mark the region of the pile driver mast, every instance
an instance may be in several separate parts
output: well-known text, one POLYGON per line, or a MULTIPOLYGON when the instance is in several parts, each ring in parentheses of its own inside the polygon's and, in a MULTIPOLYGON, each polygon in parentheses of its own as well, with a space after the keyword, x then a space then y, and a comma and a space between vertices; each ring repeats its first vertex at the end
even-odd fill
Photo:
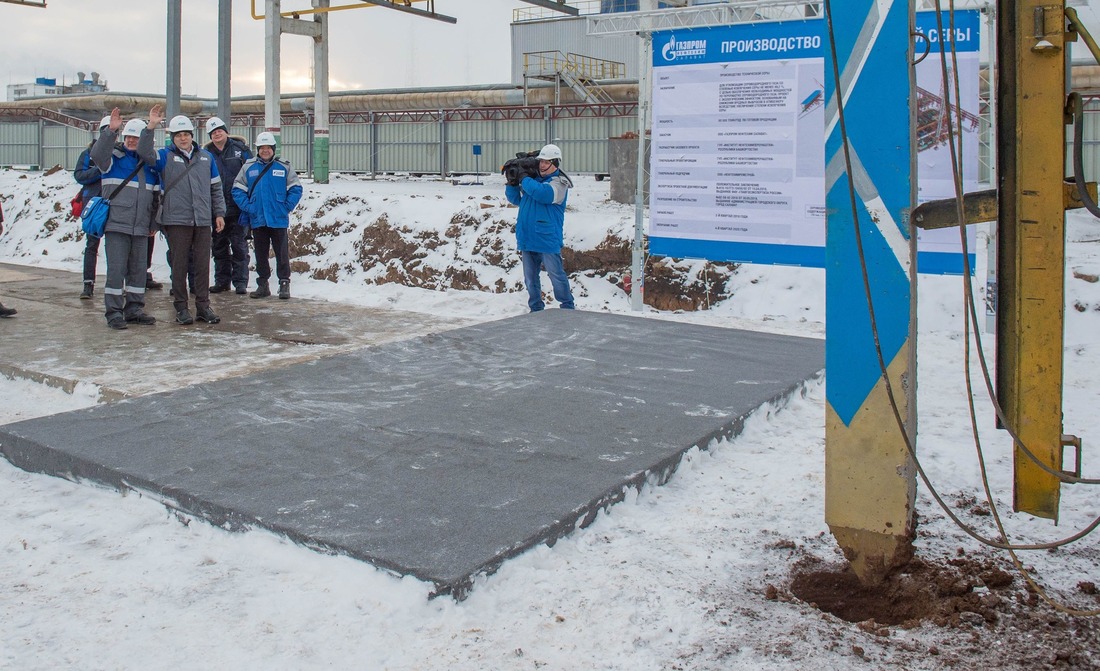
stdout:
MULTIPOLYGON (((826 4, 830 51, 826 53, 827 103, 826 145, 828 230, 827 319, 826 520, 856 572, 866 582, 874 583, 911 558, 914 532, 916 406, 915 325, 916 288, 915 227, 936 228, 995 220, 998 255, 996 401, 1002 407, 1001 424, 1011 430, 1015 445, 1014 503, 1016 510, 1057 520, 1065 447, 1077 447, 1075 474, 1081 475, 1080 439, 1063 433, 1062 412, 1065 245, 1065 210, 1095 202, 1096 184, 1066 184, 1065 126, 1072 121, 1072 96, 1067 97, 1067 44, 1078 38, 1074 13, 1063 4, 1031 0, 1001 0, 990 8, 996 14, 996 190, 912 208, 915 184, 912 80, 914 8, 911 3, 859 0, 826 4), (874 99, 877 116, 904 119, 908 128, 899 130, 894 123, 862 124, 860 106, 874 99), (895 82, 885 103, 882 81, 895 82)), ((951 39, 948 29, 932 43, 951 39)))

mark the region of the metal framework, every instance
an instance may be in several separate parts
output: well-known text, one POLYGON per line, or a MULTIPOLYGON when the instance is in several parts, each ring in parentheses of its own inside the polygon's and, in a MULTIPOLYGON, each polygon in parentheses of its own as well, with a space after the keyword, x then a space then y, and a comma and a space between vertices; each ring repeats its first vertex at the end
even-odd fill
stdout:
POLYGON ((42 107, 36 108, 13 108, 4 110, 1 116, 9 118, 22 118, 47 119, 63 125, 83 130, 92 131, 96 122, 88 121, 42 107))
MULTIPOLYGON (((442 109, 433 110, 334 112, 329 115, 330 124, 357 123, 407 123, 431 121, 498 121, 630 117, 636 115, 638 106, 634 101, 602 104, 581 104, 442 109)), ((281 118, 284 125, 308 125, 314 122, 314 115, 306 112, 285 112, 281 118)), ((259 114, 231 115, 231 125, 242 126, 257 126, 263 124, 259 114)), ((64 124, 84 129, 90 128, 90 123, 52 112, 49 118, 64 124), (54 117, 65 117, 71 121, 54 117)), ((46 110, 38 109, 19 115, 30 117, 47 117, 46 110)))
MULTIPOLYGON (((305 15, 326 13, 361 8, 365 6, 378 6, 422 17, 429 18, 452 24, 457 23, 457 18, 446 15, 440 14, 435 11, 435 0, 357 0, 360 4, 341 5, 326 7, 315 7, 311 9, 280 11, 280 17, 297 19, 305 15), (412 6, 413 2, 426 2, 429 9, 419 9, 412 6)), ((520 0, 527 3, 573 16, 579 15, 578 9, 567 4, 562 0, 520 0)), ((263 20, 266 15, 257 13, 256 6, 256 0, 252 0, 252 19, 263 20)), ((7 2, 23 2, 26 0, 0 0, 7 2)))
MULTIPOLYGON (((372 6, 380 6, 415 15, 434 19, 453 24, 458 21, 453 17, 439 14, 434 11, 434 0, 403 0, 399 3, 388 0, 358 0, 359 4, 318 7, 297 10, 279 11, 278 15, 282 18, 291 18, 298 19, 305 15, 318 14, 326 14, 330 12, 364 8, 372 6), (429 10, 418 9, 411 6, 411 2, 429 2, 429 10)), ((256 5, 256 0, 251 0, 251 15, 254 20, 265 20, 266 14, 257 14, 256 5)))
POLYGON ((360 2, 391 9, 418 16, 442 21, 448 23, 457 23, 457 19, 446 15, 439 14, 435 12, 435 0, 426 0, 428 7, 427 11, 415 8, 406 2, 396 2, 392 0, 360 0, 360 2))
POLYGON ((734 2, 658 10, 592 15, 586 17, 589 35, 612 35, 637 32, 641 30, 656 31, 717 26, 763 20, 787 20, 821 16, 821 3, 802 0, 752 0, 748 2, 734 2))
POLYGON ((560 12, 572 16, 577 16, 579 12, 577 8, 569 5, 563 0, 520 0, 525 3, 560 12))
MULTIPOLYGON (((637 32, 642 29, 654 31, 706 27, 765 20, 797 20, 823 16, 823 3, 804 0, 729 0, 729 2, 670 9, 591 15, 587 16, 588 35, 612 35, 637 32)), ((975 8, 983 9, 990 6, 990 0, 955 0, 954 9, 975 8)), ((935 9, 936 0, 916 0, 915 9, 935 9)))

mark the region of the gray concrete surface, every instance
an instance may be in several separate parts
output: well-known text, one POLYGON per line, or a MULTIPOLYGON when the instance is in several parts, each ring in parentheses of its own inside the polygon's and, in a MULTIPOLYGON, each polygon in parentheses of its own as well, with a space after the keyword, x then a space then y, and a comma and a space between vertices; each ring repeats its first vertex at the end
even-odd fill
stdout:
MULTIPOLYGON (((403 339, 287 365, 260 365, 246 374, 0 427, 0 452, 23 469, 146 491, 189 513, 232 528, 265 527, 313 548, 346 554, 435 584, 437 593, 463 597, 478 574, 490 573, 508 558, 566 534, 645 481, 665 482, 688 449, 740 431, 744 418, 763 403, 790 394, 823 368, 823 341, 595 313, 550 311, 403 339)), ((224 341, 178 335, 179 328, 156 327, 181 339, 174 346, 223 347, 224 341)), ((35 293, 28 285, 20 289, 21 311, 35 293)))

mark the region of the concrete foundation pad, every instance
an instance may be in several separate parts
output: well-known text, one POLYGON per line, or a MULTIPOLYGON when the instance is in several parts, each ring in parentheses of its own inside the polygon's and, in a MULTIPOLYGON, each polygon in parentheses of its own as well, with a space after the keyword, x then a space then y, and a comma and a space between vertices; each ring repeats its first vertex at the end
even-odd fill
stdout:
POLYGON ((364 349, 243 376, 0 427, 0 451, 23 469, 151 492, 175 506, 222 526, 267 528, 309 546, 344 554, 436 584, 436 591, 462 597, 477 574, 493 572, 506 558, 565 534, 648 477, 663 482, 686 450, 739 431, 744 417, 764 403, 791 393, 823 368, 823 341, 595 313, 551 310, 364 349))

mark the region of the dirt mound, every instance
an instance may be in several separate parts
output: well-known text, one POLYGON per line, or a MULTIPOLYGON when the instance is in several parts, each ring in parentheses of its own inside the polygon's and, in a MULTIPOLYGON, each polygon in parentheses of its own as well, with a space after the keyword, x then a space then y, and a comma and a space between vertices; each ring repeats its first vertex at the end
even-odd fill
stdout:
MULTIPOLYGON (((446 230, 423 230, 392 222, 385 211, 370 219, 370 206, 357 198, 333 197, 326 200, 312 215, 295 224, 289 243, 293 270, 335 283, 356 269, 366 273, 360 280, 370 284, 395 283, 418 288, 471 290, 497 292, 523 292, 519 256, 514 244, 514 220, 494 210, 475 210, 465 205, 453 215, 446 230), (355 257, 342 263, 312 264, 328 255, 329 250, 342 236, 351 236, 355 257), (347 217, 322 224, 322 217, 336 211, 347 217)), ((737 264, 699 262, 650 257, 645 270, 644 303, 664 311, 692 311, 705 309, 730 296, 728 285, 737 264)), ((562 256, 567 272, 605 278, 629 294, 632 257, 631 241, 610 234, 590 249, 562 248, 562 256)))
POLYGON ((986 622, 996 622, 997 608, 1004 600, 1003 596, 1015 581, 1012 575, 986 561, 960 558, 945 564, 933 564, 920 559, 913 559, 903 571, 889 577, 882 586, 865 587, 847 565, 821 565, 814 562, 804 562, 794 574, 790 587, 791 595, 849 622, 874 621, 878 624, 912 626, 926 619, 942 627, 964 621, 977 622, 975 616, 986 622))
MULTIPOLYGON (((969 668, 968 660, 981 659, 983 668, 1014 669, 1100 669, 1100 618, 1073 617, 1058 612, 1040 599, 1006 561, 994 556, 967 557, 961 553, 957 557, 934 560, 917 558, 878 587, 864 587, 847 565, 829 564, 813 557, 803 558, 794 566, 788 591, 769 585, 765 598, 776 600, 796 599, 853 624, 864 632, 878 636, 886 648, 891 645, 890 626, 910 630, 930 625, 941 629, 937 643, 926 651, 940 657, 944 668, 969 668)), ((1086 595, 1090 591, 1079 584, 1079 592, 1086 595)))

